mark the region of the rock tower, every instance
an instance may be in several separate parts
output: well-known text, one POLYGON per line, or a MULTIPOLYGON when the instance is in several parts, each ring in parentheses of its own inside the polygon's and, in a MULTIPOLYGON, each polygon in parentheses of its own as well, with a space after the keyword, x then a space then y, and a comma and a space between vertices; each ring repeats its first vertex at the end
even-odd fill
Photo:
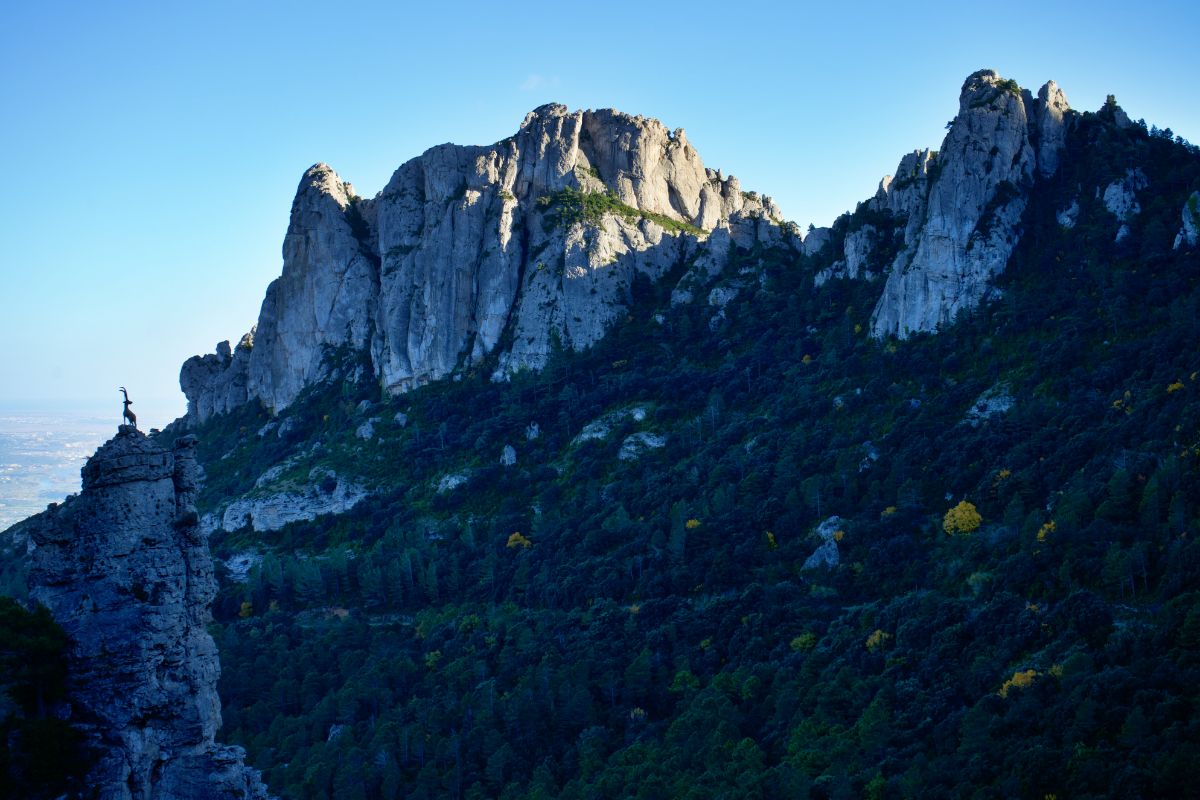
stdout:
POLYGON ((231 799, 268 797, 258 772, 245 766, 243 749, 214 743, 221 718, 216 686, 220 668, 215 644, 206 629, 216 585, 207 541, 200 535, 194 502, 203 474, 194 457, 196 437, 182 437, 167 451, 132 426, 121 426, 117 435, 101 447, 82 468, 82 494, 44 513, 32 532, 35 544, 29 581, 31 599, 46 605, 71 638, 69 697, 70 717, 98 758, 87 779, 102 800, 231 799))

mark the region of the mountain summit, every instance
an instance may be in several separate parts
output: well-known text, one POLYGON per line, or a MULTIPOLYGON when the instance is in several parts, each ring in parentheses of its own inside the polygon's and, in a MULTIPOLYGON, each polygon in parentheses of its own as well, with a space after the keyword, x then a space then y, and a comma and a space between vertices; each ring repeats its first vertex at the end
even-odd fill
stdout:
POLYGON ((781 212, 769 198, 742 191, 738 180, 706 168, 682 129, 672 131, 656 120, 609 110, 571 112, 564 106, 550 103, 529 113, 514 136, 487 147, 440 145, 401 166, 378 196, 363 200, 324 163, 309 168, 299 184, 283 249, 283 274, 268 288, 256 328, 233 353, 225 343, 212 355, 190 359, 181 371, 181 384, 189 400, 189 417, 197 421, 255 398, 276 411, 290 404, 303 387, 323 376, 326 347, 369 350, 371 370, 388 392, 402 392, 494 357, 490 367, 498 378, 524 368, 540 369, 557 342, 576 350, 593 344, 622 313, 637 275, 656 281, 695 262, 705 271, 718 267, 729 244, 783 239, 792 234, 780 225, 781 212))
POLYGON ((901 335, 933 330, 953 319, 957 312, 974 307, 989 294, 990 279, 1003 270, 1019 237, 1018 224, 1027 203, 1027 193, 1037 176, 1050 177, 1056 172, 1064 140, 1065 115, 1070 111, 1065 97, 1052 80, 1042 87, 1036 100, 1010 80, 1005 80, 992 70, 980 70, 967 78, 960 94, 958 112, 938 153, 923 162, 921 174, 901 175, 892 184, 881 187, 881 196, 868 202, 878 208, 902 208, 908 212, 900 251, 888 268, 887 280, 875 310, 872 327, 875 335, 901 335), (923 190, 893 204, 892 196, 918 180, 923 190))
POLYGON ((312 166, 300 181, 283 250, 283 273, 267 290, 257 325, 235 349, 223 342, 214 354, 187 360, 180 375, 193 424, 255 398, 276 412, 290 404, 304 387, 332 373, 329 355, 342 347, 365 355, 354 368, 367 369, 390 394, 400 393, 461 370, 485 368, 497 379, 522 369, 540 369, 556 346, 579 350, 595 343, 628 306, 636 277, 676 281, 676 301, 686 301, 724 265, 730 249, 779 244, 813 256, 835 238, 842 255, 817 277, 818 284, 835 277, 885 278, 870 323, 876 337, 932 331, 995 294, 992 280, 1004 269, 1020 237, 1031 187, 1057 175, 1074 112, 1053 80, 1034 95, 990 69, 968 75, 941 149, 910 152, 855 214, 849 230, 813 229, 804 240, 769 198, 743 191, 737 179, 706 168, 682 129, 670 130, 657 120, 609 110, 571 112, 560 104, 543 105, 528 114, 515 135, 488 147, 441 145, 402 165, 378 196, 364 200, 325 163, 312 166))

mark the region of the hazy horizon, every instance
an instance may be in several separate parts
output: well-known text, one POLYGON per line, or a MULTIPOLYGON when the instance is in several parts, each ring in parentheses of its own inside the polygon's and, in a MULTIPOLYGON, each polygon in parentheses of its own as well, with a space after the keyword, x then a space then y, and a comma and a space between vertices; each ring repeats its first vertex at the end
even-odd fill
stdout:
POLYGON ((0 408, 0 531, 44 509, 51 502, 61 502, 67 495, 80 491, 80 468, 97 447, 116 433, 116 425, 103 417, 86 415, 85 411, 68 414, 40 411, 17 413, 0 408))

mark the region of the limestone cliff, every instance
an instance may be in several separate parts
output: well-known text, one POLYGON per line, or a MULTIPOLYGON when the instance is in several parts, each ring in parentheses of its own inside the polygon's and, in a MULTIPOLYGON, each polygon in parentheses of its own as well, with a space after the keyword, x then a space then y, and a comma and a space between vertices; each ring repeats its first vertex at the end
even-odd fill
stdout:
MULTIPOLYGON (((1064 141, 1064 116, 1069 110, 1065 97, 1053 82, 1046 83, 1036 98, 989 69, 969 75, 960 92, 959 110, 938 154, 919 168, 920 180, 929 181, 928 189, 892 202, 892 195, 900 191, 899 180, 880 188, 885 197, 876 199, 894 209, 904 208, 907 217, 903 246, 890 267, 887 280, 873 315, 872 330, 878 336, 934 330, 963 310, 974 307, 990 293, 990 280, 1003 269, 1020 235, 1016 227, 1027 202, 1027 192, 1037 176, 1054 174, 1064 141)), ((910 173, 907 155, 897 175, 910 173)))
POLYGON ((491 146, 438 145, 401 166, 378 196, 363 200, 326 165, 314 165, 301 180, 284 245, 283 274, 268 289, 248 356, 240 357, 224 344, 215 356, 194 357, 184 365, 180 381, 189 400, 189 418, 198 421, 255 397, 275 411, 288 405, 303 387, 322 378, 325 347, 369 348, 376 377, 389 392, 402 392, 498 354, 497 376, 544 365, 555 340, 576 350, 595 343, 624 309, 635 274, 657 279, 698 253, 713 232, 723 255, 731 241, 745 246, 761 238, 779 238, 779 210, 769 198, 742 191, 737 179, 706 169, 682 129, 671 131, 658 121, 612 110, 574 111, 553 103, 530 112, 515 135, 491 146))
POLYGON ((180 438, 171 452, 163 449, 132 427, 122 426, 117 436, 101 447, 82 469, 82 493, 36 518, 32 533, 35 544, 29 581, 31 599, 46 605, 71 638, 69 700, 71 722, 81 730, 98 759, 87 780, 102 800, 133 800, 266 798, 258 772, 244 766, 242 748, 214 744, 221 717, 216 685, 220 667, 214 642, 206 630, 216 586, 207 543, 200 533, 194 503, 202 475, 194 455, 195 437, 180 438))
POLYGON ((189 414, 198 419, 206 419, 214 414, 225 413, 245 403, 249 396, 249 365, 254 342, 254 329, 243 336, 236 349, 231 349, 228 341, 218 343, 215 353, 188 359, 181 369, 180 384, 183 392, 189 399, 189 414))

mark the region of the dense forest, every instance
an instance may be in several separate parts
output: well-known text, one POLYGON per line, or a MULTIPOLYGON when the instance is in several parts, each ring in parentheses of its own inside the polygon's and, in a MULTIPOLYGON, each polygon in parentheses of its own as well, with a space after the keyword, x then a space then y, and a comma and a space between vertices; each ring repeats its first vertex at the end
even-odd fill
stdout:
POLYGON ((1076 118, 1058 174, 1033 188, 1018 248, 997 284, 1000 297, 937 333, 881 342, 868 336, 879 280, 814 280, 857 227, 887 223, 864 209, 836 221, 832 245, 812 256, 784 247, 736 251, 715 284, 729 302, 670 304, 670 289, 688 264, 660 283, 636 282, 628 317, 587 352, 556 351, 546 370, 492 383, 490 364, 392 399, 355 367, 365 353, 329 351, 330 381, 311 387, 277 420, 251 405, 198 427, 207 509, 252 490, 262 472, 282 462, 299 481, 322 471, 370 485, 373 494, 348 512, 265 532, 214 533, 213 554, 246 572, 221 567, 213 630, 222 658, 223 740, 244 745, 273 793, 285 798, 514 798, 1191 797, 1200 741, 1200 256, 1171 248, 1186 198, 1200 186, 1200 153, 1168 132, 1116 125, 1109 109, 1076 118), (1124 239, 1096 191, 1138 165, 1152 189, 1124 239), (1077 201, 1075 227, 1060 227, 1055 213, 1077 201))
POLYGON ((82 789, 90 757, 83 749, 82 738, 69 722, 54 715, 55 706, 66 695, 68 637, 44 606, 29 611, 13 598, 0 596, 0 756, 0 798, 16 800, 62 796, 82 789))

